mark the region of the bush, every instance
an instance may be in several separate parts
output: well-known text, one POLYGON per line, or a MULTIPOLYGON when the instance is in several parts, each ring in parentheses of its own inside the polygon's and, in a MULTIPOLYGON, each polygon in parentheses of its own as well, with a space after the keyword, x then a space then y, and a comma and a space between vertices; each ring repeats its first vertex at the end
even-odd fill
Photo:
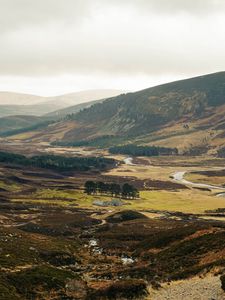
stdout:
POLYGON ((221 286, 224 291, 225 291, 225 275, 222 275, 220 278, 221 282, 221 286))
POLYGON ((142 280, 123 280, 119 281, 116 281, 112 283, 107 285, 101 289, 99 289, 90 293, 90 299, 95 300, 106 299, 110 299, 114 300, 119 299, 137 299, 140 297, 147 296, 148 292, 147 291, 147 284, 142 280))

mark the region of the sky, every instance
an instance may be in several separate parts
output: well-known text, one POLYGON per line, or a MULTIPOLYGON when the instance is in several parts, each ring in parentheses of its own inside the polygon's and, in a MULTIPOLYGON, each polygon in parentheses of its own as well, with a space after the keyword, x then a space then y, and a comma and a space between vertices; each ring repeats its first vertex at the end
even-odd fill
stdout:
POLYGON ((37 0, 0 0, 0 90, 22 92, 50 96, 90 89, 117 89, 125 91, 134 91, 166 82, 219 71, 225 71, 225 0, 37 0))

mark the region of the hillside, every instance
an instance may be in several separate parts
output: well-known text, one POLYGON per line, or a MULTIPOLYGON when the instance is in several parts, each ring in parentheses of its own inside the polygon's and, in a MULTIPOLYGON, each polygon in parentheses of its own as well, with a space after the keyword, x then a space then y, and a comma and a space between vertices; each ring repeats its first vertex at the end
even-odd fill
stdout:
POLYGON ((102 103, 96 104, 84 110, 73 116, 68 120, 51 126, 45 130, 45 134, 38 135, 35 133, 33 137, 35 139, 43 138, 50 141, 59 140, 65 144, 74 144, 87 141, 92 141, 96 144, 103 139, 108 141, 104 144, 110 145, 132 141, 138 144, 153 144, 163 146, 176 146, 184 152, 191 148, 202 147, 206 149, 219 147, 224 144, 225 128, 225 120, 224 116, 225 108, 225 72, 212 74, 179 81, 166 84, 147 89, 134 93, 123 94, 114 98, 110 98, 102 103), (59 132, 60 127, 60 137, 54 133, 59 132))
MULTIPOLYGON (((79 104, 110 97, 115 96, 120 94, 122 92, 117 90, 104 89, 102 90, 90 90, 72 93, 53 97, 43 97, 31 95, 17 93, 5 92, 0 92, 0 117, 8 116, 13 115, 34 115, 39 116, 53 112, 61 109, 79 104)), ((53 116, 57 116, 54 113, 53 116)))
POLYGON ((103 102, 105 100, 103 99, 99 100, 96 100, 79 104, 71 106, 58 110, 52 112, 45 115, 46 117, 51 118, 58 118, 58 117, 62 118, 70 114, 74 114, 77 113, 85 108, 88 108, 94 104, 103 102))
POLYGON ((20 115, 12 116, 4 117, 0 118, 0 133, 7 131, 18 129, 30 126, 37 123, 42 122, 42 118, 36 116, 24 115, 26 116, 20 115))

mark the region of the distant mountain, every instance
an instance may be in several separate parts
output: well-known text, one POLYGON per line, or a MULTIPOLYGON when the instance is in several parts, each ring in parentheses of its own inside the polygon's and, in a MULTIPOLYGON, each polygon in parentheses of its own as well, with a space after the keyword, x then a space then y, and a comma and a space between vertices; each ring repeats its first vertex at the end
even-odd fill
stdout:
POLYGON ((31 104, 33 105, 46 101, 44 97, 33 95, 25 94, 21 93, 9 92, 2 91, 1 93, 0 91, 0 105, 31 105, 31 104))
POLYGON ((210 151, 225 144, 225 72, 219 73, 211 74, 174 82, 147 89, 134 93, 123 94, 119 96, 107 99, 102 103, 98 103, 76 114, 66 121, 54 124, 45 130, 44 135, 36 136, 37 140, 41 138, 51 141, 57 140, 65 144, 77 144, 100 145, 104 140, 104 145, 111 145, 130 142, 140 144, 167 146, 177 147, 187 152, 189 149, 202 147, 210 151), (61 138, 58 137, 59 130, 61 130, 61 138))
POLYGON ((15 93, 5 92, 0 92, 0 117, 14 115, 34 115, 39 116, 53 112, 70 106, 88 102, 90 101, 107 98, 112 96, 119 95, 122 91, 114 90, 106 90, 90 90, 84 91, 52 97, 43 97, 31 95, 15 93))

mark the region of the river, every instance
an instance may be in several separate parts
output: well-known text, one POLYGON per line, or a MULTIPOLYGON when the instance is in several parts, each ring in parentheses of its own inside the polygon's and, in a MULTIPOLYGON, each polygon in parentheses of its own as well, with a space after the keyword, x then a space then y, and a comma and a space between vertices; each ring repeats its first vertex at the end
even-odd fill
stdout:
POLYGON ((132 157, 128 157, 124 159, 124 163, 128 165, 134 165, 133 162, 133 158, 132 157))
MULTIPOLYGON (((194 187, 203 188, 207 188, 211 190, 224 190, 225 192, 225 188, 219 186, 206 184, 202 183, 196 183, 189 181, 185 179, 184 180, 184 175, 188 172, 184 171, 181 171, 174 173, 172 176, 174 180, 186 185, 189 185, 194 187)), ((222 194, 218 194, 221 195, 222 197, 222 194)))

